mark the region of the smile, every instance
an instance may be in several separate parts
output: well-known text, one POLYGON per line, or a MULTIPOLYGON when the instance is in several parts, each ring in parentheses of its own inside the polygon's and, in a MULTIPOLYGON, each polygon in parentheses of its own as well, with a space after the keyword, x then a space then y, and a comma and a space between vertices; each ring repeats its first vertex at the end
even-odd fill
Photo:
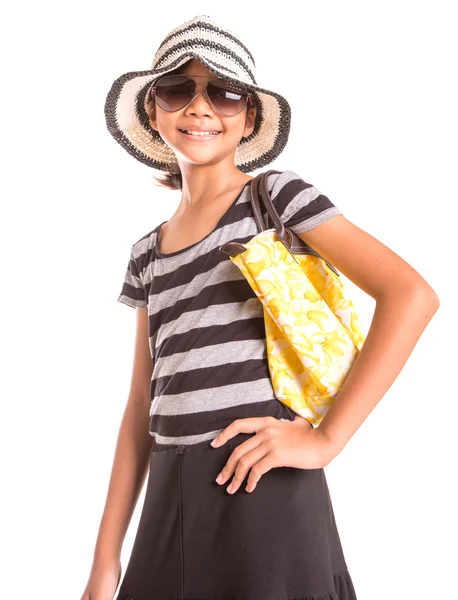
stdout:
POLYGON ((188 132, 187 130, 183 130, 179 129, 180 133, 181 133, 189 139, 192 139, 196 141, 202 141, 217 137, 221 132, 214 131, 204 132, 188 132))

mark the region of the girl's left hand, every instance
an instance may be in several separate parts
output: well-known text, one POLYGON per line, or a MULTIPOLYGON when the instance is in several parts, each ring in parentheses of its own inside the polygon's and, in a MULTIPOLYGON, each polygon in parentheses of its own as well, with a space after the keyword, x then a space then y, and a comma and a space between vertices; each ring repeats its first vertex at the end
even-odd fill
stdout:
POLYGON ((251 468, 251 472, 247 481, 246 491, 250 492, 254 490, 261 476, 272 468, 284 466, 306 469, 317 469, 328 465, 337 453, 330 445, 328 439, 320 432, 319 427, 315 428, 305 419, 297 415, 293 421, 287 422, 271 417, 248 418, 235 420, 210 442, 213 447, 220 447, 228 440, 240 433, 257 433, 253 436, 237 446, 232 453, 220 474, 221 479, 215 479, 221 486, 234 474, 231 484, 226 490, 230 493, 234 493, 240 486, 251 468))

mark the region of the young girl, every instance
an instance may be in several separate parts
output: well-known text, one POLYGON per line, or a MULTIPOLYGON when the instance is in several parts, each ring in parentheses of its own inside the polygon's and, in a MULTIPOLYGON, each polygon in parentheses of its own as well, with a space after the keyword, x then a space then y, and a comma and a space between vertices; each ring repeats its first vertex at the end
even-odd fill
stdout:
POLYGON ((110 133, 132 156, 166 176, 158 181, 172 189, 181 189, 181 200, 176 212, 133 244, 119 301, 137 309, 136 343, 131 388, 119 434, 109 491, 95 550, 93 568, 82 600, 112 598, 121 579, 120 548, 147 473, 146 495, 132 551, 116 600, 356 600, 356 596, 339 537, 323 468, 338 455, 393 382, 440 303, 434 291, 416 271, 384 245, 346 219, 326 196, 290 169, 268 175, 268 189, 284 224, 377 301, 376 312, 364 345, 336 400, 315 428, 275 398, 269 374, 262 305, 239 270, 219 248, 228 241, 246 242, 257 233, 249 196, 251 177, 245 174, 273 162, 286 145, 290 124, 290 106, 281 95, 256 85, 254 60, 246 44, 206 16, 201 14, 171 31, 158 48, 151 70, 126 73, 115 81, 106 100, 105 112, 110 133), (409 313, 398 311, 400 301, 409 303, 409 313))

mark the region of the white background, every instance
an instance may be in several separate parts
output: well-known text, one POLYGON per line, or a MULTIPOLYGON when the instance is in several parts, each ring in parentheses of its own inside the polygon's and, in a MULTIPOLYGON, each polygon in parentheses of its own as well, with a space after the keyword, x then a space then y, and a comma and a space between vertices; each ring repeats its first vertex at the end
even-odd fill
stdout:
MULTIPOLYGON (((113 81, 125 72, 148 69, 161 40, 171 29, 198 14, 206 14, 237 34, 255 55, 258 85, 285 95, 292 107, 291 137, 284 151, 268 168, 293 170, 328 196, 350 220, 376 237, 409 262, 434 288, 442 303, 395 383, 326 472, 345 555, 359 600, 452 598, 456 591, 456 432, 457 422, 456 297, 451 290, 456 286, 457 120, 457 25, 452 2, 282 2, 270 7, 252 3, 175 3, 114 2, 44 2, 9 5, 2 38, 2 199, 1 240, 3 283, 1 321, 3 365, 2 385, 2 536, 3 558, 2 597, 14 598, 79 599, 85 587, 106 495, 118 429, 127 398, 133 355, 135 311, 117 302, 132 243, 173 214, 180 194, 156 187, 150 169, 130 156, 106 131, 103 103, 113 81)), ((347 283, 367 331, 375 306, 375 301, 351 283, 347 283)), ((143 490, 124 544, 122 562, 125 571, 143 500, 143 490)))

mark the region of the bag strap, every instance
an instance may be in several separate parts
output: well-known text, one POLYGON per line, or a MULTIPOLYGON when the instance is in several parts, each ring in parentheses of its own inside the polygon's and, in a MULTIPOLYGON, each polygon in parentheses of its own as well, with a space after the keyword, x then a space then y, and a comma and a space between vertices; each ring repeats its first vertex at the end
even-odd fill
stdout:
POLYGON ((250 185, 251 197, 251 204, 255 221, 258 229, 258 233, 270 228, 268 221, 270 215, 276 229, 284 228, 283 224, 272 202, 267 186, 267 178, 270 173, 281 173, 281 171, 275 170, 270 170, 256 176, 252 181, 250 185), (266 221, 263 220, 261 200, 267 213, 266 217, 266 221))
MULTIPOLYGON (((281 171, 272 169, 260 174, 254 178, 250 185, 250 198, 255 222, 259 233, 271 228, 269 225, 269 216, 271 219, 278 236, 290 253, 293 254, 293 244, 296 236, 289 229, 285 227, 272 201, 267 185, 267 179, 270 173, 280 174, 281 171), (266 221, 263 220, 263 212, 261 202, 266 212, 266 221)), ((313 249, 299 238, 295 241, 305 249, 311 251, 308 253, 314 253, 313 249)))
POLYGON ((308 254, 313 255, 324 260, 336 275, 341 276, 336 268, 309 245, 288 228, 283 223, 272 201, 267 185, 267 176, 272 173, 280 174, 281 171, 272 169, 257 175, 252 181, 250 185, 250 198, 255 222, 259 233, 269 229, 269 216, 273 223, 277 234, 279 238, 296 261, 294 254, 308 254), (264 222, 261 202, 264 207, 266 212, 266 218, 264 222))

